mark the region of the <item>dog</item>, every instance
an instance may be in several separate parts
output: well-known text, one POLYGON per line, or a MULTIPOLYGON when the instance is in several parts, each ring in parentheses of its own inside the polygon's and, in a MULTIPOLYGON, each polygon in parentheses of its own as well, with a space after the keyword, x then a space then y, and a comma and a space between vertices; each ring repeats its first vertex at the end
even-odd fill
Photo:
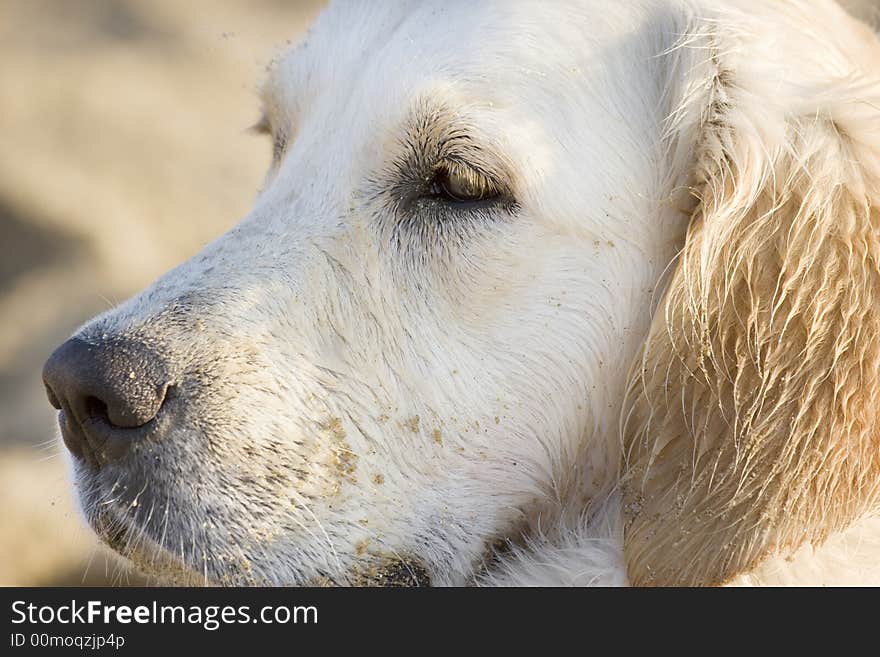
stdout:
POLYGON ((306 40, 275 63, 262 90, 263 117, 255 128, 272 139, 273 163, 252 210, 239 225, 135 297, 87 323, 53 353, 43 369, 84 515, 103 541, 161 583, 232 585, 689 585, 880 582, 880 387, 880 45, 874 32, 831 1, 636 0, 632 2, 491 0, 484 2, 335 3, 320 16, 306 40))

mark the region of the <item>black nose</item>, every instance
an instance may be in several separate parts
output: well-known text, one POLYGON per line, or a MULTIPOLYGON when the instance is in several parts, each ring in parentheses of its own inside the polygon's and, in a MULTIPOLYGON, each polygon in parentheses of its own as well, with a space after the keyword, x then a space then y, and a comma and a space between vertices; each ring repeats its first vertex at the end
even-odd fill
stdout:
POLYGON ((118 459, 128 452, 136 442, 159 433, 161 428, 158 416, 168 396, 169 386, 168 368, 160 357, 140 342, 118 339, 91 341, 73 338, 65 342, 50 357, 43 368, 43 378, 50 404, 61 411, 59 421, 65 444, 74 455, 96 468, 118 459))

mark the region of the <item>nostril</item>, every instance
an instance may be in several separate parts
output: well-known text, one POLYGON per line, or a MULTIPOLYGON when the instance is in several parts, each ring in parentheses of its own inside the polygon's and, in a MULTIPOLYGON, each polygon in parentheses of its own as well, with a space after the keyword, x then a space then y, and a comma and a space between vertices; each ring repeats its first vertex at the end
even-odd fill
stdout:
POLYGON ((107 410, 107 404, 96 397, 90 396, 85 399, 85 406, 86 416, 90 418, 98 418, 108 422, 111 426, 113 422, 110 422, 107 410))

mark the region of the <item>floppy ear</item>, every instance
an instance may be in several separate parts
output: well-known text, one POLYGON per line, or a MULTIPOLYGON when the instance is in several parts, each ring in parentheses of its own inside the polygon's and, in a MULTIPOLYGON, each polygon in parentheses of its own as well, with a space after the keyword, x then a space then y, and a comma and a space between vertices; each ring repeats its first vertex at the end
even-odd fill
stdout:
POLYGON ((697 204, 675 272, 654 319, 630 387, 625 424, 625 553, 632 584, 705 585, 724 583, 769 556, 789 553, 805 542, 816 544, 868 511, 880 508, 880 97, 880 78, 867 67, 880 60, 874 36, 827 4, 815 14, 805 3, 751 23, 744 15, 721 17, 703 30, 706 77, 693 179, 697 204), (780 37, 778 30, 800 30, 810 38, 780 37))

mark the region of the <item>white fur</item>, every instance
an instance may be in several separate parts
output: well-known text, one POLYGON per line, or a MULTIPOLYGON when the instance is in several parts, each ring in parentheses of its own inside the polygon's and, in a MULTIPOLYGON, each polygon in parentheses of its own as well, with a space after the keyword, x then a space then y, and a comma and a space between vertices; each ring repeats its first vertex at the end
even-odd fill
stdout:
MULTIPOLYGON (((192 417, 151 453, 164 467, 147 482, 112 468, 97 477, 77 469, 81 493, 93 506, 118 494, 120 485, 148 501, 117 510, 112 522, 145 528, 133 549, 145 569, 159 557, 166 578, 175 560, 179 577, 221 583, 299 584, 324 579, 340 583, 396 556, 423 564, 435 584, 622 585, 627 581, 622 551, 623 523, 614 490, 619 475, 621 414, 629 367, 640 348, 686 227, 690 174, 709 68, 698 43, 710 24, 735 18, 707 0, 565 1, 542 3, 501 0, 494 2, 336 3, 317 21, 306 43, 275 64, 264 98, 274 132, 286 134, 286 147, 249 214, 240 225, 140 295, 81 329, 86 336, 113 332, 159 343, 177 362, 180 385, 191 397, 192 417), (465 216, 441 233, 421 214, 407 233, 387 197, 410 125, 428 115, 467 133, 508 176, 519 208, 513 215, 465 216), (487 544, 508 539, 511 548, 485 563, 487 544)), ((762 34, 754 53, 741 53, 746 67, 755 56, 763 67, 797 67, 805 56, 847 67, 848 57, 808 38, 791 40, 792 53, 762 34)), ((825 582, 825 567, 799 553, 795 565, 825 582)), ((783 37, 789 28, 771 11, 766 31, 783 37)), ((782 75, 757 86, 763 95, 784 87, 782 75)), ((770 130, 780 106, 759 95, 752 102, 767 103, 770 130)), ((761 571, 748 581, 782 582, 761 571)))
POLYGON ((614 496, 588 514, 583 515, 571 526, 554 526, 546 534, 539 529, 529 538, 524 546, 513 546, 476 582, 484 586, 543 586, 566 587, 595 586, 614 587, 627 585, 626 567, 623 555, 623 531, 619 498, 614 496))

